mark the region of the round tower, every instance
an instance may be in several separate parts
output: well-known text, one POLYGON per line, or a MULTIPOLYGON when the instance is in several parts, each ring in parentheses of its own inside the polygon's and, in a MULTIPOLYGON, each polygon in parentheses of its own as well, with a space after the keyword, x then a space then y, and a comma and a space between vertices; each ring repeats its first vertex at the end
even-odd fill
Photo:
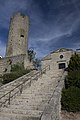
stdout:
POLYGON ((28 34, 29 24, 29 20, 28 16, 25 16, 19 13, 18 13, 11 18, 9 33, 8 38, 8 44, 6 52, 6 57, 16 56, 22 54, 26 54, 27 53, 28 45, 28 34))

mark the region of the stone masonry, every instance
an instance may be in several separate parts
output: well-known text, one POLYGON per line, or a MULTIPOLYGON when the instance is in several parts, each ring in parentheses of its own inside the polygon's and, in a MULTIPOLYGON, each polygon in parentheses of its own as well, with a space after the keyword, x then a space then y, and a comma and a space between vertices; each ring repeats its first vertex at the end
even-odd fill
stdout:
POLYGON ((11 17, 9 32, 8 38, 8 42, 6 50, 6 56, 4 58, 0 58, 0 74, 2 74, 6 72, 4 71, 9 72, 10 72, 11 65, 19 63, 24 64, 24 66, 25 70, 28 66, 29 69, 33 67, 33 64, 29 61, 28 56, 27 49, 28 51, 28 38, 29 24, 29 20, 28 16, 25 16, 20 13, 16 13, 15 15, 11 17), (11 64, 8 62, 11 61, 11 64))
POLYGON ((59 49, 55 51, 52 52, 48 55, 42 59, 42 65, 43 67, 47 65, 52 64, 51 69, 53 70, 54 69, 58 70, 59 69, 64 69, 68 67, 69 62, 70 58, 70 57, 76 52, 71 49, 62 48, 60 49, 59 49))
POLYGON ((29 24, 29 20, 28 16, 25 16, 20 13, 17 13, 15 16, 11 17, 10 27, 9 32, 8 40, 8 44, 6 52, 6 57, 15 56, 22 54, 26 54, 28 49, 28 36, 29 24))
MULTIPOLYGON (((21 95, 19 93, 18 96, 15 96, 14 99, 11 100, 10 105, 7 105, 7 104, 1 107, 0 112, 0 120, 60 120, 60 110, 61 106, 60 105, 61 91, 64 83, 64 79, 65 75, 64 76, 63 70, 55 70, 54 68, 52 72, 52 69, 49 69, 42 73, 45 73, 41 75, 36 78, 35 76, 36 72, 38 72, 39 75, 42 72, 35 71, 34 70, 34 75, 32 75, 32 72, 28 78, 30 77, 32 78, 25 82, 25 85, 21 95)), ((18 80, 15 81, 17 82, 12 82, 12 84, 8 83, 10 84, 2 87, 4 88, 0 89, 0 98, 4 93, 3 91, 6 89, 7 92, 13 88, 9 86, 11 86, 15 87, 20 81, 20 83, 27 79, 27 78, 26 74, 22 79, 22 77, 18 80)), ((0 99, 0 103, 7 99, 8 99, 9 95, 5 95, 7 96, 1 101, 0 99)), ((17 91, 18 89, 19 88, 14 89, 17 91)), ((14 93, 12 92, 11 94, 13 95, 14 93)))
POLYGON ((25 55, 23 54, 24 55, 19 55, 11 57, 8 57, 0 59, 0 74, 2 74, 6 73, 6 69, 8 73, 9 71, 10 73, 11 65, 13 65, 17 63, 23 63, 24 59, 25 59, 25 55))

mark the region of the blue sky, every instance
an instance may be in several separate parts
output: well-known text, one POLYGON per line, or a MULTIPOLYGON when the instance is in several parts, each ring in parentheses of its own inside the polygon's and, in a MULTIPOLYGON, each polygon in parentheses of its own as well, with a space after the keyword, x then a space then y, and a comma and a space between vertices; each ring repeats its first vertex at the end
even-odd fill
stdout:
POLYGON ((30 24, 28 40, 29 42, 29 48, 31 48, 35 50, 37 54, 37 57, 42 57, 50 53, 50 52, 62 47, 75 49, 80 48, 80 0, 0 0, 0 55, 4 56, 5 54, 7 44, 9 27, 10 18, 14 13, 19 12, 29 16, 30 18, 30 24))

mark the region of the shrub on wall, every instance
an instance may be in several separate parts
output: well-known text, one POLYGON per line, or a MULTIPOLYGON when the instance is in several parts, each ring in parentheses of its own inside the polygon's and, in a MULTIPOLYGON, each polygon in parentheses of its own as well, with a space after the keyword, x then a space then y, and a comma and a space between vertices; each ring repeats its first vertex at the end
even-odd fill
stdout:
POLYGON ((77 70, 72 71, 68 72, 68 74, 65 79, 65 88, 67 89, 71 86, 77 87, 80 88, 80 70, 75 71, 77 70))
POLYGON ((3 79, 2 83, 5 84, 10 82, 14 80, 19 77, 19 74, 13 73, 8 73, 3 75, 3 79))
POLYGON ((67 89, 63 89, 62 94, 61 105, 62 103, 62 110, 67 110, 69 112, 75 112, 80 111, 80 88, 75 87, 71 87, 67 89))
POLYGON ((22 62, 22 64, 18 63, 11 66, 11 72, 20 71, 20 70, 24 70, 24 66, 22 62))
POLYGON ((71 86, 79 87, 80 89, 80 56, 75 53, 73 56, 72 54, 72 56, 69 63, 68 68, 68 74, 65 80, 65 88, 69 88, 71 86))
POLYGON ((75 53, 73 56, 72 54, 72 56, 69 63, 68 70, 68 74, 65 79, 65 89, 63 89, 62 94, 61 102, 62 106, 62 109, 65 110, 69 111, 70 112, 75 112, 80 111, 80 56, 75 53))
POLYGON ((3 75, 3 79, 2 84, 5 84, 10 82, 28 73, 32 70, 31 69, 27 70, 29 69, 24 69, 24 68, 23 64, 18 64, 20 63, 16 64, 15 64, 11 66, 11 73, 6 73, 3 75))

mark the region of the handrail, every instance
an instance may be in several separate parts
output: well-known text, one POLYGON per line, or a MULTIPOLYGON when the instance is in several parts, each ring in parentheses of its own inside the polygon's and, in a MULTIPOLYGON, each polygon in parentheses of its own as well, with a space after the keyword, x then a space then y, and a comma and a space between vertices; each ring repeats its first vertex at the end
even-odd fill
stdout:
POLYGON ((26 74, 18 78, 11 82, 9 82, 9 83, 4 85, 0 87, 0 91, 1 90, 5 87, 4 86, 6 87, 12 85, 12 83, 16 83, 17 81, 21 81, 21 77, 23 79, 24 76, 28 77, 28 75, 29 77, 32 72, 33 75, 33 71, 31 71, 31 72, 26 74))
POLYGON ((10 105, 11 98, 15 97, 13 96, 19 93, 21 94, 23 90, 23 86, 24 87, 26 82, 28 81, 29 82, 29 86, 31 86, 31 82, 33 79, 32 78, 33 76, 35 80, 37 78, 46 72, 48 68, 49 71, 50 69, 50 65, 47 66, 40 71, 39 71, 36 73, 32 75, 31 76, 31 77, 23 80, 23 82, 18 85, 15 86, 17 87, 15 87, 11 90, 5 94, 0 97, 0 100, 6 97, 7 97, 8 94, 8 98, 5 99, 5 101, 1 101, 0 103, 0 107, 2 107, 3 104, 4 106, 7 101, 9 103, 6 103, 10 105), (12 91, 14 93, 15 94, 11 95, 12 91), (17 88, 19 89, 15 92, 14 91, 14 90, 18 89, 17 88))

